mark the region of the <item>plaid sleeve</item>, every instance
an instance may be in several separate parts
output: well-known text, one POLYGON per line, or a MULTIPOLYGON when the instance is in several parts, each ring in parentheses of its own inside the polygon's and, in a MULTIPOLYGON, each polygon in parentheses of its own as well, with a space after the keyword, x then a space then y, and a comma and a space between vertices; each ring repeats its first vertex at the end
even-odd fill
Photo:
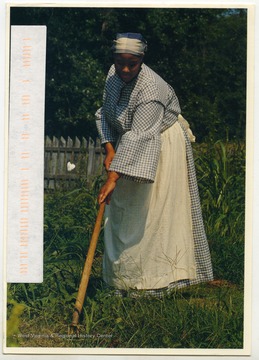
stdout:
POLYGON ((122 135, 114 158, 109 171, 115 171, 121 174, 123 177, 140 182, 144 182, 149 183, 154 181, 160 153, 161 143, 161 127, 164 114, 164 107, 160 102, 154 101, 140 104, 135 111, 131 130, 122 135))
MULTIPOLYGON (((103 106, 96 111, 95 115, 96 125, 100 139, 101 139, 101 143, 104 144, 108 142, 116 142, 118 138, 118 134, 113 125, 112 127, 111 124, 106 121, 104 110, 103 106)), ((111 66, 108 73, 103 93, 103 103, 104 105, 106 100, 107 94, 107 88, 110 77, 111 78, 115 71, 113 66, 111 66)))
POLYGON ((116 142, 118 138, 118 135, 115 129, 107 122, 106 122, 104 113, 102 108, 99 108, 95 114, 96 124, 99 136, 102 144, 109 142, 116 142))

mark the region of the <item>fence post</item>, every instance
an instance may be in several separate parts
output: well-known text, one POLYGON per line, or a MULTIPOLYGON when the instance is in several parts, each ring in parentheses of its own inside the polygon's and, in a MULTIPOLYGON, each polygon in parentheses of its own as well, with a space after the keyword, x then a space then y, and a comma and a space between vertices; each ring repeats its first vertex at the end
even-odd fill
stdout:
POLYGON ((94 163, 95 153, 94 140, 93 142, 92 138, 89 138, 88 149, 88 160, 87 173, 87 177, 90 181, 93 174, 93 167, 94 163))
POLYGON ((77 137, 75 137, 74 142, 69 136, 66 141, 63 136, 58 139, 54 136, 52 141, 50 137, 46 136, 45 141, 45 149, 44 180, 44 189, 56 189, 62 181, 66 188, 76 185, 76 181, 82 178, 86 178, 87 184, 91 183, 93 176, 101 174, 102 168, 103 156, 100 142, 98 139, 96 145, 92 138, 89 138, 88 142, 83 136, 82 141, 77 137), (69 170, 67 166, 68 162, 75 165, 75 167, 69 170))
POLYGON ((61 136, 59 146, 60 150, 64 150, 63 151, 59 151, 59 158, 58 169, 58 173, 61 175, 65 175, 66 173, 66 161, 67 153, 65 149, 66 149, 66 140, 62 137, 61 136))
MULTIPOLYGON (((46 149, 44 155, 44 189, 49 188, 49 177, 51 173, 50 168, 50 151, 46 151, 46 149)), ((45 142, 45 149, 47 148, 50 148, 52 144, 52 143, 51 139, 47 136, 46 135, 45 142)))
POLYGON ((98 137, 96 140, 95 155, 96 153, 95 166, 95 173, 100 174, 102 173, 104 168, 103 167, 104 156, 103 155, 103 150, 101 145, 101 141, 98 137))

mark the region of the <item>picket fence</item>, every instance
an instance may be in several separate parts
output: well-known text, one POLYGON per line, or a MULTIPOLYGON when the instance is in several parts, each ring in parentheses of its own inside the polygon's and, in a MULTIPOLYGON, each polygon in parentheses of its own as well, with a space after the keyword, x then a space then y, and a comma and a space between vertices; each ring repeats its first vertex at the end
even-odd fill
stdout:
POLYGON ((78 137, 73 138, 75 139, 61 137, 59 138, 45 136, 45 143, 44 174, 44 189, 52 189, 65 188, 69 189, 83 183, 90 184, 95 177, 103 173, 103 165, 104 153, 98 138, 95 142, 91 137, 87 140, 83 137, 80 141, 78 137))

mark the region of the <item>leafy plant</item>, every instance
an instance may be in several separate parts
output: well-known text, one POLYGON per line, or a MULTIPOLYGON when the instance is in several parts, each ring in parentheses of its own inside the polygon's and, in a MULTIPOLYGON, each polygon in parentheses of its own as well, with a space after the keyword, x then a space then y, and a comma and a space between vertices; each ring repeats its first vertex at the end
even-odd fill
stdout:
POLYGON ((194 149, 203 215, 210 246, 215 277, 221 280, 217 283, 200 285, 175 291, 162 299, 119 297, 103 286, 101 273, 103 248, 101 232, 85 302, 80 320, 80 337, 69 336, 67 330, 72 318, 72 314, 90 237, 98 208, 96 198, 102 179, 98 177, 90 188, 83 186, 72 191, 53 191, 45 194, 45 229, 44 280, 43 284, 8 284, 8 297, 12 301, 8 303, 8 330, 11 337, 16 332, 38 334, 38 337, 16 337, 10 346, 83 347, 129 348, 243 348, 243 263, 244 241, 244 198, 245 150, 243 144, 234 144, 218 142, 202 145, 196 144, 194 149), (21 312, 12 317, 17 309, 21 312), (11 319, 17 319, 14 324, 11 319))
POLYGON ((243 144, 235 143, 232 144, 219 141, 215 143, 206 145, 204 147, 196 148, 195 153, 197 174, 203 213, 207 234, 210 242, 214 263, 214 272, 217 277, 229 280, 235 283, 243 284, 244 258, 245 194, 245 148, 243 144))
POLYGON ((209 9, 201 8, 106 8, 36 7, 25 7, 11 7, 11 25, 46 25, 48 29, 47 36, 46 99, 46 135, 51 136, 74 136, 79 134, 86 137, 96 138, 97 134, 94 115, 102 103, 102 93, 107 72, 113 60, 110 49, 116 32, 142 32, 148 41, 148 51, 145 57, 145 62, 168 82, 175 89, 186 118, 191 124, 194 131, 199 137, 199 141, 209 139, 244 139, 246 118, 245 114, 246 108, 247 16, 246 9, 213 8, 209 9))
POLYGON ((19 327, 21 323, 21 317, 25 309, 25 304, 21 303, 19 303, 12 298, 11 299, 10 293, 7 300, 7 324, 6 333, 7 343, 6 345, 10 347, 15 347, 19 345, 18 337, 20 330, 19 332, 19 327))

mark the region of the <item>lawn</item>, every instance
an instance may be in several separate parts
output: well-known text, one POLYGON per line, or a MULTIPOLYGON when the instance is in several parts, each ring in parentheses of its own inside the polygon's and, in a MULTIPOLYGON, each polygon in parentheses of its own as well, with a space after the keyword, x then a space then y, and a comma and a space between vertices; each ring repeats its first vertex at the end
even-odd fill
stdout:
POLYGON ((97 178, 90 187, 82 183, 70 191, 59 190, 45 194, 44 243, 44 282, 40 284, 8 284, 7 319, 7 347, 15 347, 132 348, 212 348, 237 349, 243 347, 244 226, 245 212, 245 150, 243 144, 226 144, 218 142, 212 144, 194 145, 194 153, 205 225, 212 257, 215 281, 175 291, 160 299, 140 297, 118 297, 110 290, 104 287, 101 274, 103 247, 103 235, 101 231, 79 328, 78 334, 69 332, 73 309, 89 242, 98 208, 95 197, 103 179, 97 178))

